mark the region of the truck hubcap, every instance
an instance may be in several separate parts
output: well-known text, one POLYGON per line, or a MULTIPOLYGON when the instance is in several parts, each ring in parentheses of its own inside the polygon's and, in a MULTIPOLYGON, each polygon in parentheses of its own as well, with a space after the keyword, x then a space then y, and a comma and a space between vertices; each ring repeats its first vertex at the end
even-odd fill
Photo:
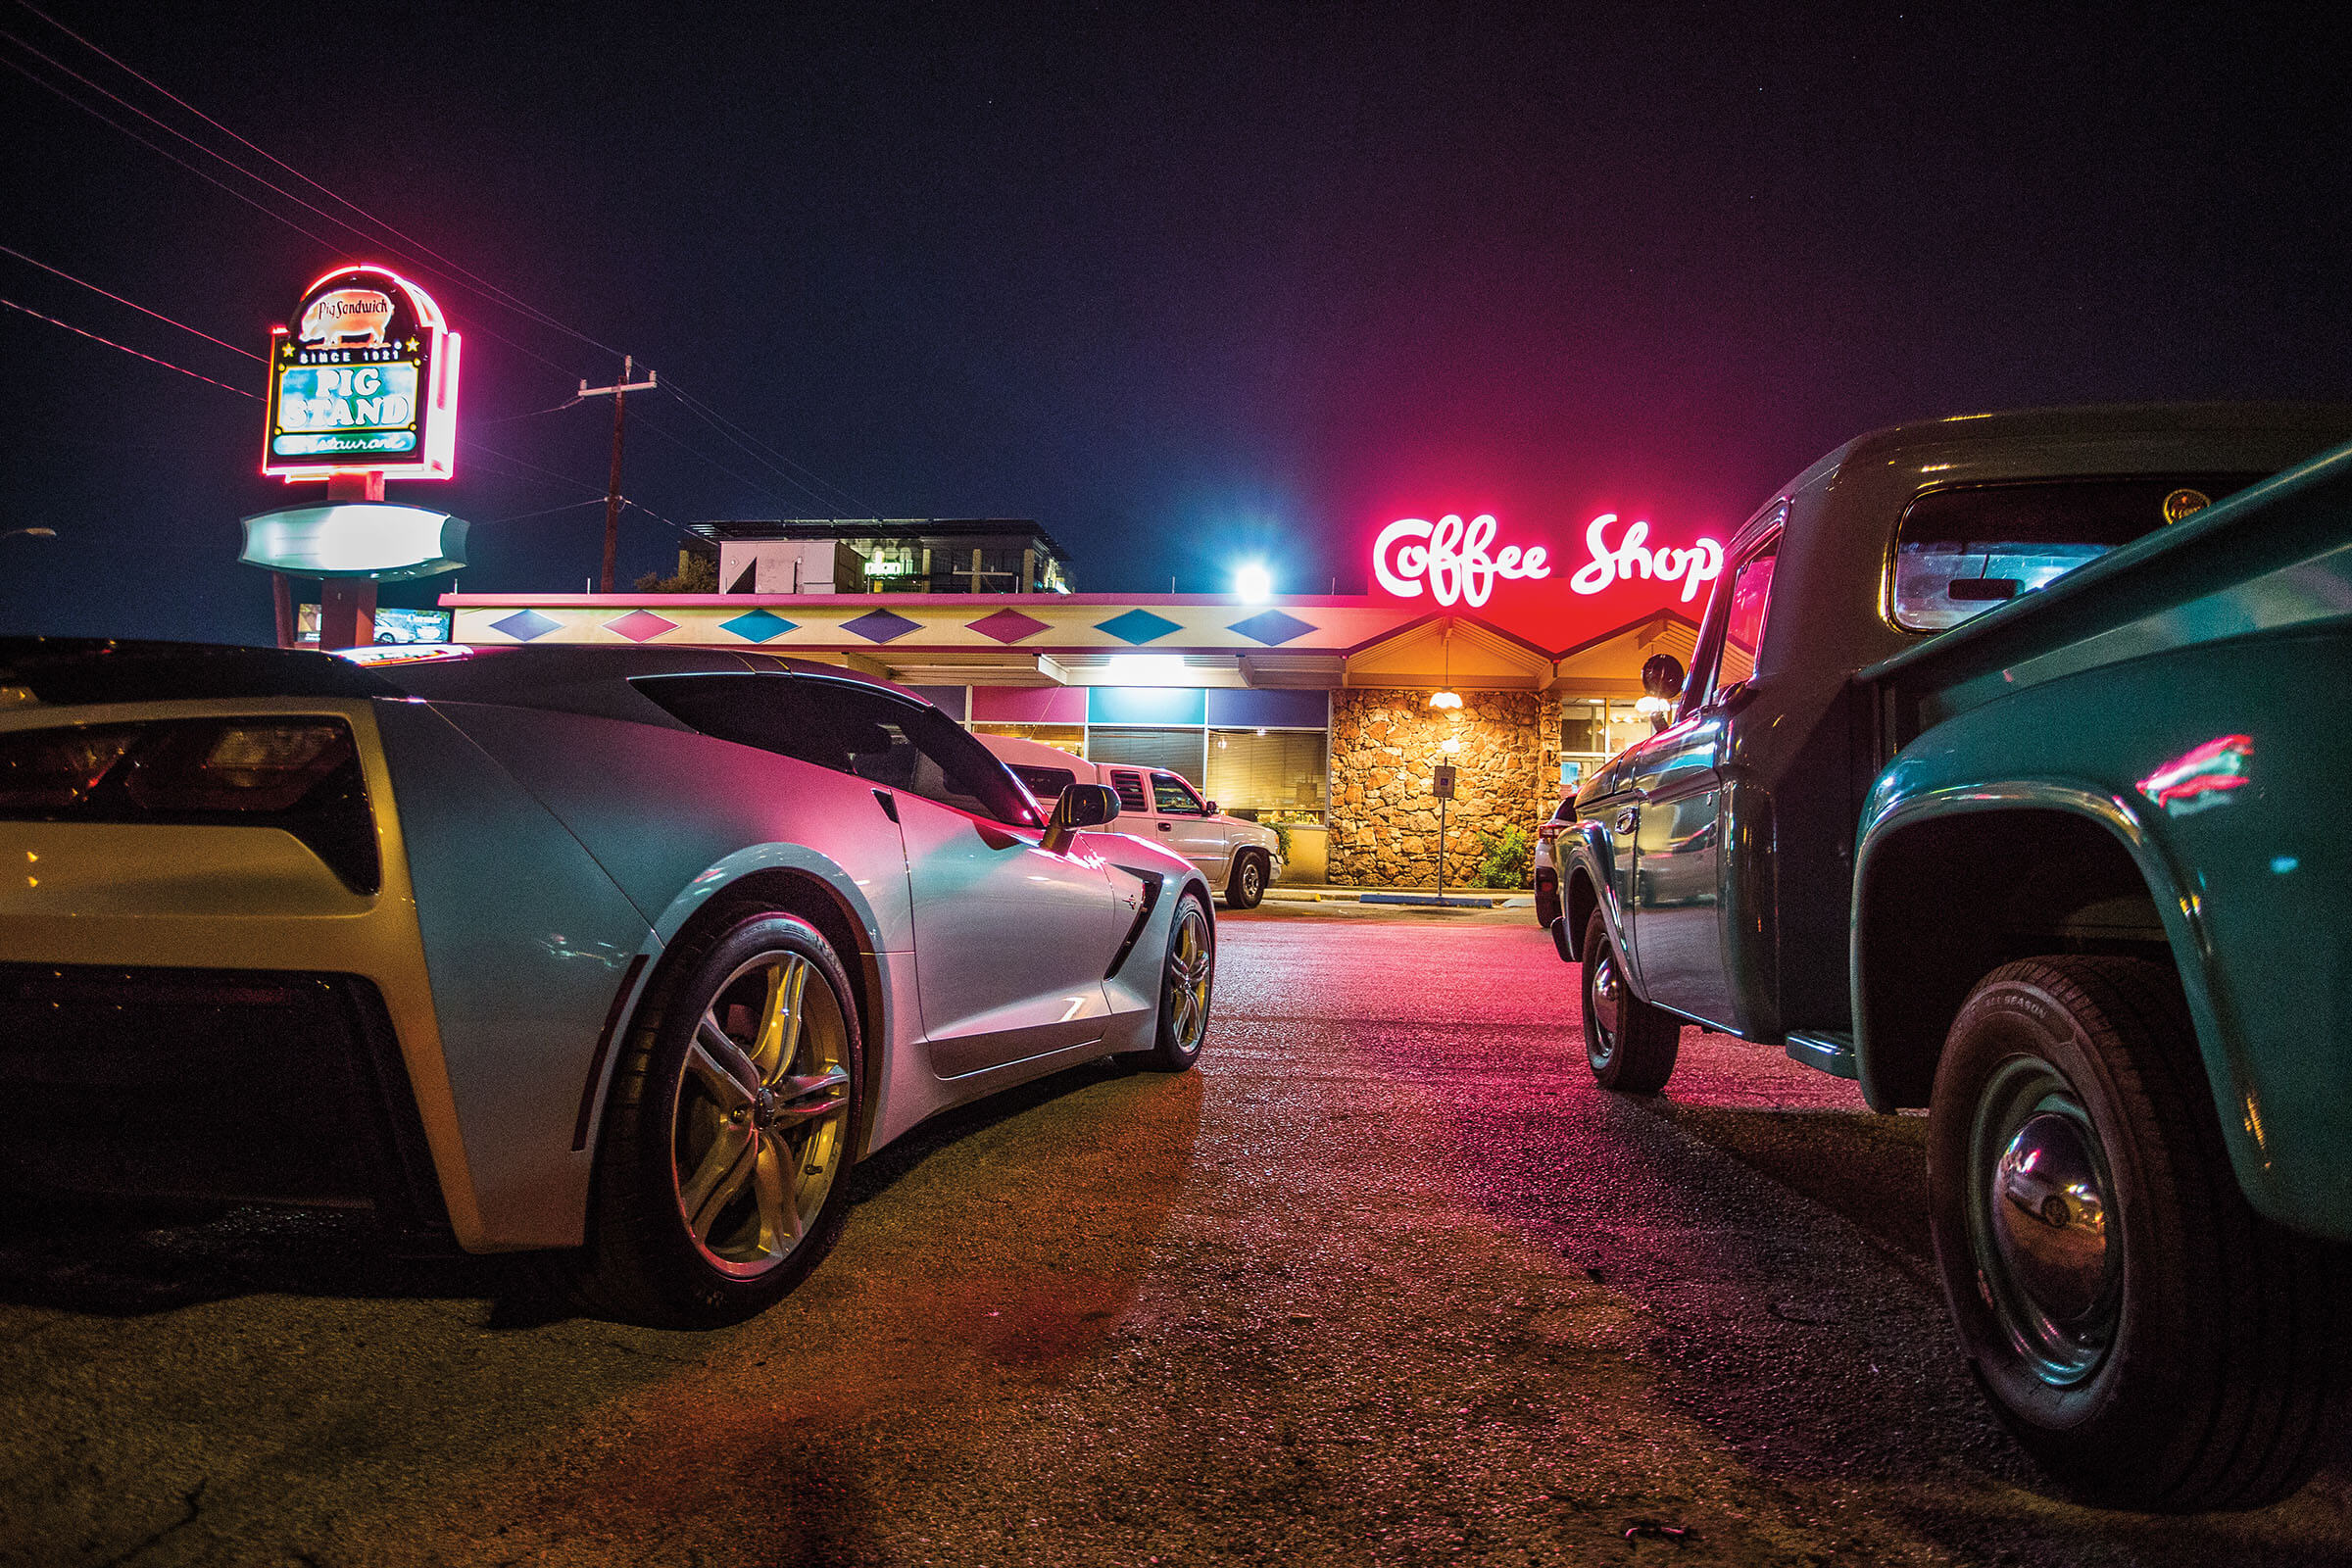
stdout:
POLYGON ((1590 1036, 1589 1058, 1594 1068, 1605 1066, 1612 1056, 1621 1022, 1624 1000, 1622 983, 1614 966, 1613 956, 1605 946, 1594 961, 1588 989, 1587 1007, 1594 1026, 1590 1036))
POLYGON ((2072 1086, 2046 1060, 2017 1056, 1997 1069, 1980 1101, 1973 1130, 1968 1211, 1972 1245, 1984 1295, 2012 1345, 2034 1374, 2054 1388, 2077 1384, 2094 1372, 2113 1341, 2120 1302, 2121 1234, 2111 1246, 2108 1219, 2111 1179, 2099 1135, 2072 1086))

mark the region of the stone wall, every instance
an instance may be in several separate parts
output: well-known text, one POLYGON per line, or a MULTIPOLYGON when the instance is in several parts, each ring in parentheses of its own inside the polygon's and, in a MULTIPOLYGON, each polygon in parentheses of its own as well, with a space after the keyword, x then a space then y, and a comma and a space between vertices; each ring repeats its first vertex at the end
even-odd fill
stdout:
POLYGON ((1465 692, 1462 710, 1430 710, 1426 690, 1342 689, 1332 694, 1329 878, 1342 885, 1434 885, 1437 867, 1439 810, 1431 792, 1433 764, 1448 760, 1458 768, 1456 797, 1447 809, 1446 885, 1466 885, 1480 864, 1479 836, 1515 823, 1528 831, 1556 805, 1558 703, 1530 692, 1465 692), (1440 747, 1448 734, 1461 739, 1461 751, 1447 759, 1440 747))

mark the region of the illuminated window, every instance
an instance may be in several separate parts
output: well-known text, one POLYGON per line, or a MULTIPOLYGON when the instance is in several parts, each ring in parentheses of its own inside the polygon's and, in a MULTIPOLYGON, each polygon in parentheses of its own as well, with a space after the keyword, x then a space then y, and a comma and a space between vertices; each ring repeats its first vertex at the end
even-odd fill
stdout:
POLYGON ((1305 730, 1215 730, 1210 733, 1206 788, 1225 812, 1248 811, 1265 820, 1321 819, 1328 774, 1325 733, 1305 730))

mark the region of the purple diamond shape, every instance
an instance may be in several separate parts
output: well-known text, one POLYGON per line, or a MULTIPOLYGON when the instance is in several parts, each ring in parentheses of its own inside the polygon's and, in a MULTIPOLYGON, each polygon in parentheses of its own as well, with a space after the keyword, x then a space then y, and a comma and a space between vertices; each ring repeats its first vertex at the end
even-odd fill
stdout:
POLYGON ((1315 629, 1313 624, 1277 610, 1269 610, 1231 624, 1229 629, 1269 646, 1275 646, 1295 639, 1315 629))
POLYGON ((918 623, 906 617, 886 610, 877 610, 845 622, 843 628, 877 644, 886 643, 918 629, 918 623))
POLYGON ((678 623, 644 610, 638 610, 604 623, 604 628, 636 642, 642 643, 675 627, 678 623))
POLYGON ((1006 645, 1012 644, 1047 628, 1049 624, 1007 607, 968 624, 968 628, 1006 645))
POLYGON ((564 622, 527 609, 491 623, 490 627, 518 641, 527 642, 559 628, 564 622))
POLYGON ((1146 644, 1179 628, 1180 623, 1138 608, 1098 624, 1096 628, 1132 645, 1146 644))

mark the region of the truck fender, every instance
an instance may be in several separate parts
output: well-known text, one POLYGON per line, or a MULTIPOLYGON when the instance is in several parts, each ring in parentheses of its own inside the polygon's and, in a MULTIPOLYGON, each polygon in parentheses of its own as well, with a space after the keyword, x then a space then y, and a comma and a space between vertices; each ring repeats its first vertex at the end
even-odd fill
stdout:
POLYGON ((2186 890, 2178 870, 2129 801, 2094 785, 2068 779, 2020 779, 1945 786, 1910 797, 1875 790, 1857 836, 1848 969, 1854 1002, 1855 1051, 1863 1094, 1873 1108, 1884 1111, 1926 1102, 1917 1042, 1889 1039, 1890 1000, 1872 993, 1872 945, 1888 940, 1874 906, 1874 866, 1905 830, 1966 814, 2008 811, 2055 812, 2093 823, 2123 849, 2139 874, 2155 906, 2191 1014, 2201 1056, 2241 1185, 2260 1205, 2263 1157, 2246 1133, 2245 1085, 2249 1080, 2222 1020, 2201 902, 2186 890))
POLYGON ((1596 821, 1579 820, 1560 842, 1568 845, 1559 896, 1567 934, 1563 958, 1581 945, 1584 926, 1592 908, 1600 910, 1606 929, 1619 954, 1626 983, 1640 995, 1632 946, 1623 937, 1621 914, 1609 869, 1613 862, 1606 829, 1596 821), (1580 893, 1576 887, 1580 881, 1591 891, 1580 893))

